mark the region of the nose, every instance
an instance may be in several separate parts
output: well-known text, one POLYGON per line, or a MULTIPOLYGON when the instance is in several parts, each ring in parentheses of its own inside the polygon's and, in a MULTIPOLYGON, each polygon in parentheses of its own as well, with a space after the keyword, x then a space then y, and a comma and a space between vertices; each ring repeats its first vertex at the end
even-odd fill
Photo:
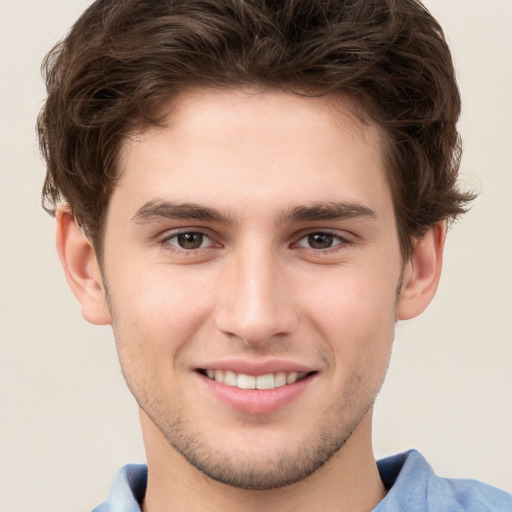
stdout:
POLYGON ((248 250, 232 257, 224 270, 225 274, 220 285, 220 296, 217 305, 215 319, 217 328, 222 332, 232 337, 236 337, 248 345, 254 347, 265 344, 273 339, 292 333, 297 323, 297 312, 293 305, 293 295, 282 267, 277 258, 269 251, 252 251, 248 250))

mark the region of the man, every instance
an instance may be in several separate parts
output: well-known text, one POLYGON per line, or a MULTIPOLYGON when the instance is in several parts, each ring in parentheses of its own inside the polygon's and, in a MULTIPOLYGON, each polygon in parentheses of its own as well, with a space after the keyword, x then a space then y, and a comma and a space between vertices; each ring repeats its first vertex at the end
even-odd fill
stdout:
POLYGON ((191 0, 168 2, 142 1, 95 1, 46 60, 48 99, 39 121, 40 140, 49 167, 43 195, 58 224, 57 245, 66 276, 88 322, 112 325, 125 380, 138 403, 148 465, 123 467, 113 484, 111 498, 96 511, 267 510, 381 511, 412 510, 512 510, 512 498, 505 493, 476 482, 440 480, 416 451, 376 463, 371 446, 372 407, 388 366, 395 323, 419 315, 432 300, 439 280, 447 221, 462 213, 473 196, 456 188, 460 148, 456 126, 461 106, 451 59, 439 25, 416 0, 321 1, 191 0))

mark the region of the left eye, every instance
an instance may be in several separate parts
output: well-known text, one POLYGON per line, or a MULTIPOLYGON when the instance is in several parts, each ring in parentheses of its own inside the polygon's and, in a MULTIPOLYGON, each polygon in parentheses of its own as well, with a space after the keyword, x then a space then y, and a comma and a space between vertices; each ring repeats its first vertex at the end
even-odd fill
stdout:
POLYGON ((299 240, 297 246, 310 248, 316 250, 324 250, 340 244, 344 241, 341 237, 329 232, 314 232, 316 233, 311 233, 299 240))
POLYGON ((212 241, 208 236, 200 232, 183 232, 168 238, 166 242, 170 244, 178 247, 185 250, 192 250, 207 247, 211 245, 212 241))

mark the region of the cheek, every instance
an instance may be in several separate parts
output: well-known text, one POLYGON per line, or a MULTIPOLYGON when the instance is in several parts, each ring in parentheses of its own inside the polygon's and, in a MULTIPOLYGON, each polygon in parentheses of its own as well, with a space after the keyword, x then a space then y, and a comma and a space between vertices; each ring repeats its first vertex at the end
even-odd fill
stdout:
POLYGON ((157 355, 165 352, 169 358, 169 351, 178 352, 183 345, 194 338, 196 332, 204 322, 208 315, 208 297, 205 291, 208 285, 206 281, 193 278, 185 273, 171 273, 163 267, 143 270, 141 266, 133 275, 130 281, 121 279, 121 273, 113 272, 109 277, 109 287, 110 301, 113 312, 116 337, 122 342, 126 342, 139 347, 145 359, 152 354, 157 355))
POLYGON ((303 297, 307 297, 308 308, 318 320, 318 326, 330 326, 343 332, 368 332, 372 330, 378 330, 388 324, 394 324, 397 295, 397 289, 399 282, 399 272, 389 270, 385 273, 364 268, 355 271, 343 268, 321 279, 317 276, 309 282, 303 278, 303 297))
POLYGON ((350 272, 346 269, 342 269, 328 280, 315 280, 314 293, 309 296, 307 309, 315 329, 327 343, 334 358, 334 364, 338 367, 355 369, 373 365, 385 371, 389 357, 394 334, 396 302, 396 289, 398 285, 399 273, 388 269, 387 277, 382 279, 382 271, 370 270, 367 267, 359 272, 350 272))

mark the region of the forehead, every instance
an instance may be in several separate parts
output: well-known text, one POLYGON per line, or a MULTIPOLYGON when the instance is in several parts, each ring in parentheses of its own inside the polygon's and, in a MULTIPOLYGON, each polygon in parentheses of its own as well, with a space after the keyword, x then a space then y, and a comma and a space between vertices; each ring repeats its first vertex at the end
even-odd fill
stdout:
POLYGON ((281 92, 250 89, 236 90, 218 90, 203 89, 185 92, 164 105, 165 121, 160 127, 152 127, 132 136, 124 142, 120 155, 120 178, 111 201, 117 204, 116 196, 123 196, 127 207, 139 208, 144 201, 165 200, 191 202, 251 213, 251 206, 267 207, 275 212, 306 203, 322 201, 371 202, 384 203, 390 200, 383 158, 383 138, 378 126, 363 123, 355 113, 355 103, 340 96, 309 97, 281 92))
POLYGON ((135 143, 147 142, 151 139, 155 140, 174 130, 174 137, 191 135, 197 140, 206 135, 211 142, 221 139, 223 144, 230 143, 235 145, 250 139, 255 140, 262 135, 271 134, 273 138, 287 139, 292 135, 301 139, 303 128, 317 126, 323 129, 328 128, 328 132, 308 134, 318 143, 318 139, 334 135, 332 128, 337 128, 341 131, 346 130, 345 136, 356 138, 368 145, 369 149, 380 151, 385 139, 385 132, 369 118, 360 102, 356 98, 339 93, 326 94, 315 96, 264 88, 248 87, 219 89, 211 88, 188 89, 176 95, 162 104, 156 117, 162 120, 157 126, 152 125, 135 132, 125 143, 125 147, 135 143))

